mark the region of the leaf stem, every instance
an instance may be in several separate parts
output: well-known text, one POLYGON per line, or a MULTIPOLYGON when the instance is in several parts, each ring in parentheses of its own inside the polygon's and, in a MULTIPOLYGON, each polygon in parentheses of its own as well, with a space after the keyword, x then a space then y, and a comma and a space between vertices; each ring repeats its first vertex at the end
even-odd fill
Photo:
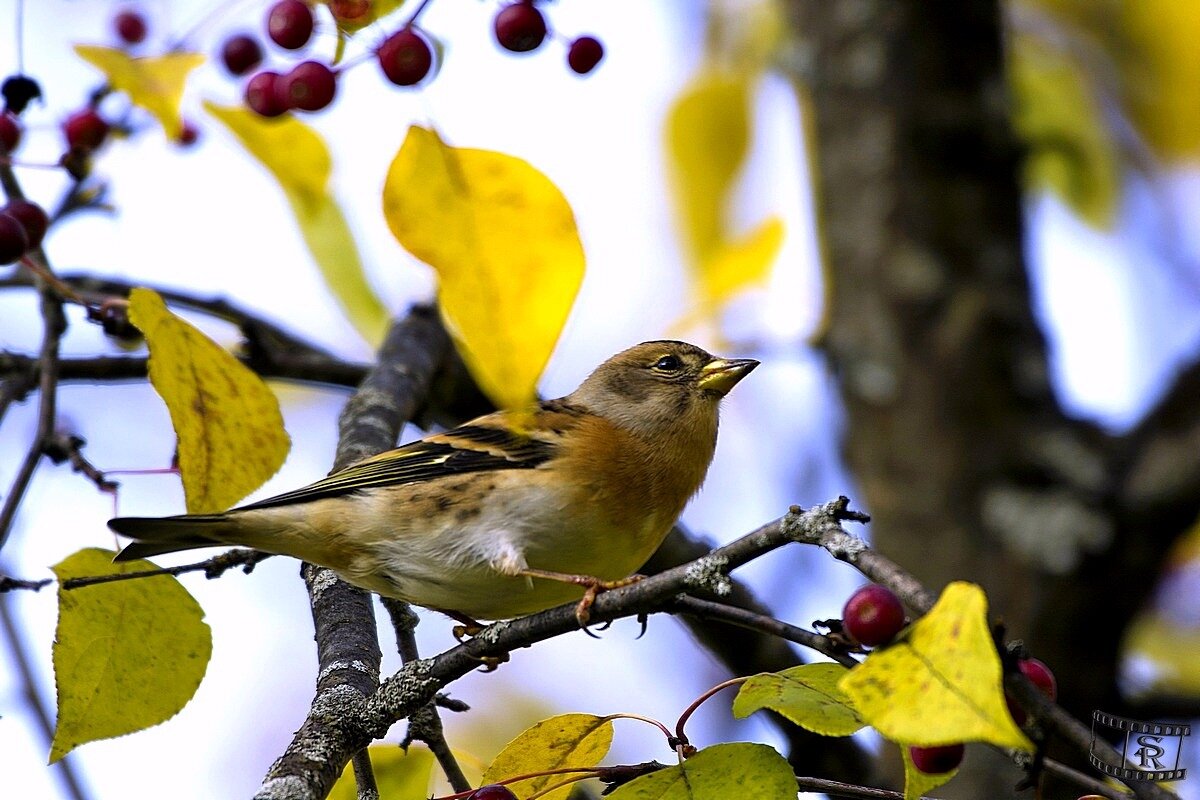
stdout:
POLYGON ((702 694, 689 705, 680 716, 676 724, 675 743, 676 750, 684 757, 688 756, 687 750, 691 747, 684 730, 686 722, 703 703, 716 694, 726 688, 744 683, 749 677, 736 677, 716 685, 702 694))

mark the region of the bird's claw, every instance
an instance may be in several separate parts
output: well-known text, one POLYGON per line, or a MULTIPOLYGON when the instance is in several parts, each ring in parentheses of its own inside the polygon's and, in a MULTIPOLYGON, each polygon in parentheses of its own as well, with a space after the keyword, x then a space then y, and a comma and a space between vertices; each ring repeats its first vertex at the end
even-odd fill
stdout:
MULTIPOLYGON (((575 610, 575 617, 580 627, 585 633, 594 638, 599 638, 589 629, 590 611, 597 597, 601 593, 633 584, 643 580, 645 576, 639 575, 633 575, 626 578, 612 581, 593 579, 585 583, 586 588, 584 594, 575 610)), ((612 621, 606 621, 599 630, 604 630, 610 625, 612 621)))

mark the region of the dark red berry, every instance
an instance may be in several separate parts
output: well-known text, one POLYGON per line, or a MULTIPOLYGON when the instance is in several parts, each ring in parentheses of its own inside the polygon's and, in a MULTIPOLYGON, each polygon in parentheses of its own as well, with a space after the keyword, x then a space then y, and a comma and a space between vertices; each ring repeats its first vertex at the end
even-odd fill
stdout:
POLYGON ((6 152, 10 152, 16 149, 20 141, 22 131, 20 123, 16 116, 8 111, 0 113, 0 151, 6 152))
POLYGON ((124 42, 131 45, 141 43, 146 37, 148 29, 145 17, 138 11, 131 9, 125 9, 116 14, 113 20, 113 27, 118 37, 124 42))
POLYGON ((238 76, 245 75, 257 67, 263 61, 263 51, 258 41, 247 34, 237 34, 226 40, 222 46, 221 59, 226 69, 232 74, 238 76))
POLYGON ((287 108, 278 90, 278 85, 281 77, 278 73, 271 71, 264 71, 258 73, 250 78, 245 87, 244 97, 246 105, 253 111, 264 117, 276 117, 286 112, 287 108))
POLYGON ((199 129, 189 120, 184 120, 179 134, 175 143, 182 147, 190 147, 198 142, 199 136, 199 129))
POLYGON ((267 20, 267 29, 269 37, 280 47, 294 50, 303 47, 309 40, 313 31, 314 19, 312 11, 308 5, 301 0, 280 0, 270 8, 267 20))
POLYGON ((286 75, 281 78, 278 87, 282 100, 288 107, 306 111, 316 111, 327 107, 332 101, 336 92, 336 73, 325 64, 315 61, 306 61, 297 65, 286 75))
POLYGON ((904 610, 898 598, 891 590, 876 584, 870 584, 859 589, 848 600, 843 610, 843 624, 847 633, 863 645, 874 647, 890 642, 904 626, 904 610))
MULTIPOLYGON (((1045 695, 1051 700, 1055 700, 1057 696, 1057 685, 1055 677, 1049 667, 1043 662, 1034 658, 1018 659, 1017 668, 1045 695)), ((1017 725, 1024 725, 1027 719, 1027 713, 1013 699, 1006 694, 1006 702, 1010 713, 1017 725)))
POLYGON ((25 200, 13 200, 0 209, 0 214, 4 214, 16 219, 22 226, 26 235, 27 243, 27 248, 31 249, 40 245, 48 227, 49 221, 46 213, 38 204, 25 200))
POLYGON ((418 83, 429 73, 433 60, 432 49, 423 37, 413 28, 407 27, 396 32, 386 39, 377 51, 377 57, 381 68, 388 80, 400 86, 409 86, 418 83))
POLYGON ((513 52, 529 52, 540 46, 544 39, 547 31, 545 19, 541 13, 530 0, 522 0, 501 9, 494 19, 494 34, 500 46, 513 52))
POLYGON ((5 213, 0 213, 0 264, 6 264, 13 263, 26 253, 29 247, 28 239, 24 227, 18 219, 5 213))
POLYGON ((468 796, 468 800, 517 800, 516 795, 506 786, 498 784, 484 785, 468 796))
POLYGON ((332 0, 329 4, 330 11, 339 25, 359 26, 370 21, 371 4, 370 0, 332 0))
POLYGON ((909 747, 909 755, 915 767, 920 771, 927 774, 939 774, 948 772, 956 768, 961 764, 965 749, 963 743, 949 745, 929 747, 909 747))
POLYGON ((73 150, 91 151, 97 149, 103 144, 109 133, 109 125, 97 112, 94 108, 89 107, 76 112, 69 116, 63 124, 63 131, 69 148, 73 150))
POLYGON ((589 36, 583 36, 576 39, 570 44, 567 57, 570 68, 578 74, 587 74, 601 61, 604 55, 603 45, 596 38, 589 36))

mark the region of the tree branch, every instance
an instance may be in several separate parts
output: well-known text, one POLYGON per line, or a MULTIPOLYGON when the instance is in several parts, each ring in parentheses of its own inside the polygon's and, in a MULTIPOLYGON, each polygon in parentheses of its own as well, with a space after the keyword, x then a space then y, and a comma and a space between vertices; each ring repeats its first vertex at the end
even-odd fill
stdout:
MULTIPOLYGON (((368 745, 371 738, 343 733, 360 713, 378 684, 380 656, 370 595, 339 580, 332 571, 306 564, 302 570, 308 589, 317 633, 319 674, 316 694, 307 717, 282 756, 270 768, 256 798, 325 797, 350 758, 368 745), (326 745, 331 740, 355 746, 333 758, 326 745)), ((340 418, 340 435, 334 471, 393 446, 405 422, 415 414, 451 344, 432 309, 418 306, 392 327, 380 351, 378 362, 348 403, 340 418)))

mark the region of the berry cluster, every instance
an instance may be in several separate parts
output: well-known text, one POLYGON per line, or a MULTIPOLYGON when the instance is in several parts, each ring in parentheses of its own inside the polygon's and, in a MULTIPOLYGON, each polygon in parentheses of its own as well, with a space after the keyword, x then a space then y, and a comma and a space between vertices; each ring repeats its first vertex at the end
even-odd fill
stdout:
POLYGON ((0 264, 7 264, 15 262, 31 250, 40 246, 49 224, 47 214, 38 204, 25 200, 14 200, 0 208, 0 264))
MULTIPOLYGON (((247 107, 265 117, 276 117, 290 111, 318 111, 330 105, 335 97, 340 70, 318 60, 303 60, 285 73, 268 69, 255 72, 264 62, 264 50, 255 36, 242 32, 225 39, 219 57, 230 75, 248 77, 243 96, 247 107)), ((414 86, 426 80, 435 66, 435 50, 430 36, 416 24, 420 9, 407 23, 389 35, 372 52, 386 80, 399 86, 414 86)), ((492 21, 496 42, 509 52, 524 53, 538 49, 549 35, 546 19, 534 0, 517 0, 501 7, 492 21)), ((299 51, 308 45, 317 26, 313 6, 303 0, 276 0, 268 11, 265 23, 266 38, 285 51, 299 51)), ((593 36, 581 36, 568 43, 567 63, 578 74, 590 73, 604 57, 603 45, 593 36)), ((372 0, 333 0, 326 5, 337 25, 355 29, 371 19, 372 0)))
MULTIPOLYGON (((904 609, 899 599, 889 588, 874 584, 859 588, 844 605, 842 623, 844 632, 861 644, 872 647, 888 644, 900 633, 905 623, 904 609)), ((912 746, 907 749, 916 769, 928 774, 946 773, 958 767, 964 757, 964 744, 956 743, 941 746, 923 747, 912 746)), ((1040 691, 1053 701, 1057 696, 1057 685, 1054 675, 1047 665, 1035 658, 1020 658, 1017 662, 1018 670, 1031 680, 1040 691)), ((1024 725, 1027 720, 1027 713, 1006 694, 1008 709, 1017 725, 1024 725)))

